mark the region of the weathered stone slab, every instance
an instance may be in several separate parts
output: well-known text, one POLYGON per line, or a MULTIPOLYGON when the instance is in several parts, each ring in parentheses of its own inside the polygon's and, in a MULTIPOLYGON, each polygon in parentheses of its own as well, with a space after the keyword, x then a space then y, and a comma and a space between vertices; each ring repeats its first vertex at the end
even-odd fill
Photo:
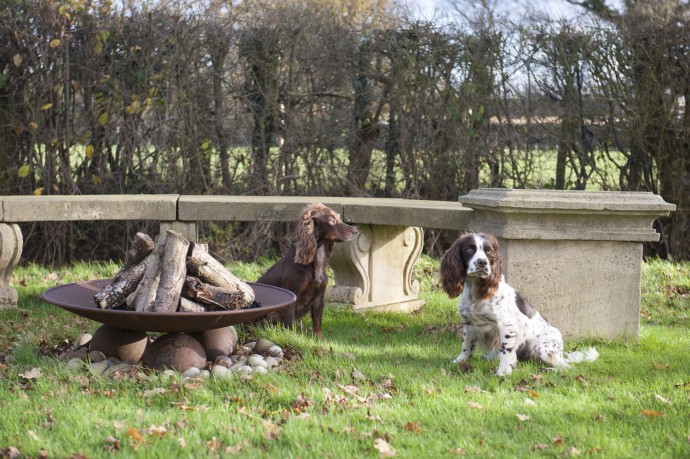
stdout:
POLYGON ((64 196, 60 195, 46 196, 2 196, 2 208, 1 221, 13 223, 40 221, 73 221, 112 220, 177 220, 177 203, 178 195, 84 195, 64 196))
POLYGON ((638 337, 639 325, 642 242, 658 240, 659 236, 652 226, 653 221, 675 209, 674 205, 664 202, 660 196, 648 193, 490 189, 477 189, 460 198, 460 202, 476 211, 468 229, 494 234, 500 241, 506 280, 519 291, 541 312, 568 337, 599 336, 609 338, 624 336, 638 337))

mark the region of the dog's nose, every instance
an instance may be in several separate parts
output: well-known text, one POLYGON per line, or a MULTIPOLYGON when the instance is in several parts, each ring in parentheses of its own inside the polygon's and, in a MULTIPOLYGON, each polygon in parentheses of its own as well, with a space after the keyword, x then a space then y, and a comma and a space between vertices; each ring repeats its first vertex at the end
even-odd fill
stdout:
POLYGON ((487 266, 488 260, 487 260, 483 258, 479 258, 481 259, 477 259, 475 263, 477 268, 484 268, 487 266))

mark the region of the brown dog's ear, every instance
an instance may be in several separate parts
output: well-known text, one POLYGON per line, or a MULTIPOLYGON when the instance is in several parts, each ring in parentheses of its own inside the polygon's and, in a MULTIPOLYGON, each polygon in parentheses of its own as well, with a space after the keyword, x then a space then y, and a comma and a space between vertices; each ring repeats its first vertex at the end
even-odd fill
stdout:
POLYGON ((314 219, 316 215, 316 209, 313 204, 304 208, 301 214, 295 230, 295 239, 296 251, 294 263, 306 265, 312 262, 316 253, 317 245, 315 230, 314 219))
POLYGON ((452 298, 456 297, 461 293, 465 280, 466 267, 463 261, 461 251, 461 239, 457 239, 453 244, 445 253, 441 261, 440 270, 440 276, 443 290, 452 298))

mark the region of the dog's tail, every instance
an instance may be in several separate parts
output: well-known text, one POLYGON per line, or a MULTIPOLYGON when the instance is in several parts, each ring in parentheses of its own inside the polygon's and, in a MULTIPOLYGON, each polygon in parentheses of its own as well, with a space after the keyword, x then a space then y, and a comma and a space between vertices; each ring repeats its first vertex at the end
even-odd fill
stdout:
POLYGON ((597 351, 593 346, 589 348, 581 351, 576 351, 570 352, 565 354, 564 361, 568 364, 578 363, 586 361, 587 362, 591 362, 595 360, 599 357, 599 353, 597 351))

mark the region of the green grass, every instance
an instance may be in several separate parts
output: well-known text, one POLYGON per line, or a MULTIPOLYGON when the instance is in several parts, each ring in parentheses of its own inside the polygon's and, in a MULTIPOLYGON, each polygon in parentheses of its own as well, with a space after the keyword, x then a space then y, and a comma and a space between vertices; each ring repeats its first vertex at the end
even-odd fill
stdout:
MULTIPOLYGON (((114 264, 77 264, 55 271, 32 265, 14 270, 12 282, 20 292, 20 309, 0 312, 0 449, 14 447, 27 457, 69 457, 80 453, 81 457, 224 457, 235 453, 242 457, 318 458, 380 457, 375 445, 382 440, 395 449, 398 457, 567 457, 573 455, 620 458, 643 457, 668 458, 690 457, 690 371, 688 323, 690 264, 670 264, 656 259, 643 264, 642 323, 639 340, 566 342, 567 350, 595 344, 601 355, 597 361, 554 372, 534 363, 521 363, 511 376, 501 379, 494 377, 495 363, 475 358, 467 370, 450 363, 460 350, 455 300, 448 299, 438 288, 438 261, 424 257, 416 267, 427 306, 416 315, 362 314, 330 308, 324 317, 325 341, 313 339, 308 321, 295 331, 267 327, 239 330, 242 338, 267 337, 298 355, 275 373, 225 381, 185 381, 142 370, 124 378, 112 379, 71 371, 54 357, 59 348, 85 331, 93 332, 99 325, 39 301, 40 292, 53 285, 111 275, 118 269, 114 264), (43 370, 38 378, 27 378, 32 367, 43 370)), ((238 264, 231 269, 246 280, 255 280, 269 261, 258 264, 238 264)))

